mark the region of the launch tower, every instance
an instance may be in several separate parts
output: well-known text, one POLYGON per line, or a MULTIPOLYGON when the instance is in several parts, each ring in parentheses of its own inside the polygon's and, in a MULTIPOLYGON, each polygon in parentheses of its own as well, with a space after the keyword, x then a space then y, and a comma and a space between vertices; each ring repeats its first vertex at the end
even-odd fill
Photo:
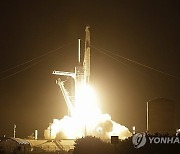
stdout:
POLYGON ((85 61, 81 62, 80 40, 79 38, 78 43, 78 66, 75 67, 74 72, 55 71, 54 70, 52 74, 62 76, 69 76, 73 78, 74 80, 75 90, 74 95, 75 93, 75 98, 73 101, 69 95, 68 91, 66 90, 64 85, 64 81, 60 80, 62 79, 60 77, 56 82, 59 86, 61 90, 68 108, 69 114, 72 115, 73 113, 74 108, 76 104, 77 101, 78 103, 78 90, 85 86, 89 83, 90 73, 90 27, 88 26, 86 26, 85 32, 86 34, 85 39, 85 43, 84 60, 85 61))

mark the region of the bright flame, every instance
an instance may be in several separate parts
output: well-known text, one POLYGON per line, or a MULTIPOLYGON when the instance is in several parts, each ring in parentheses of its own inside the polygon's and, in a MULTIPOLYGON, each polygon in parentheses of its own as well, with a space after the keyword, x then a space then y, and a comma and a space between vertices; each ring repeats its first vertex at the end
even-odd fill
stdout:
POLYGON ((97 105, 97 98, 94 91, 93 91, 92 87, 88 86, 82 86, 78 91, 77 95, 76 96, 76 101, 74 113, 73 117, 74 115, 77 118, 82 120, 82 118, 84 122, 89 121, 87 122, 94 121, 94 118, 98 117, 101 114, 98 106, 97 105))
POLYGON ((81 86, 83 87, 79 87, 76 97, 74 109, 73 114, 70 118, 70 116, 63 116, 65 117, 60 120, 56 119, 54 119, 52 124, 45 130, 45 138, 48 139, 56 139, 54 138, 60 139, 65 138, 69 139, 73 139, 89 135, 95 136, 103 138, 109 138, 113 135, 117 135, 120 139, 124 139, 132 135, 126 127, 119 124, 111 120, 111 119, 110 115, 106 114, 102 114, 97 104, 97 98, 96 94, 92 88, 93 87, 87 86, 81 86))

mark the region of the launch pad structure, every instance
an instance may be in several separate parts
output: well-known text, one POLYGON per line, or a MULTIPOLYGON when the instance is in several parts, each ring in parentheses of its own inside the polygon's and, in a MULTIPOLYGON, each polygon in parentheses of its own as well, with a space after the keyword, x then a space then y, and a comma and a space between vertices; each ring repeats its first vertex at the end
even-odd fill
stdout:
POLYGON ((68 110, 68 116, 65 115, 62 119, 54 119, 53 121, 45 131, 44 134, 46 139, 74 139, 88 135, 96 136, 101 138, 108 139, 114 135, 119 136, 119 138, 124 139, 131 136, 131 132, 124 126, 119 124, 112 120, 110 114, 102 114, 100 109, 98 106, 98 102, 96 98, 96 95, 91 86, 89 82, 90 76, 90 27, 86 25, 85 32, 85 45, 84 54, 81 58, 81 47, 80 45, 81 43, 79 38, 78 43, 78 65, 74 68, 74 72, 55 71, 51 74, 60 76, 56 81, 59 86, 65 100, 68 110), (65 87, 65 81, 61 80, 61 76, 69 77, 73 78, 74 84, 74 93, 72 97, 65 87), (80 60, 83 59, 83 61, 80 60))
POLYGON ((85 33, 86 33, 85 38, 85 43, 84 60, 85 61, 81 62, 81 48, 80 43, 81 45, 80 39, 78 39, 78 65, 74 68, 74 72, 70 72, 58 71, 54 70, 52 74, 54 75, 71 77, 73 78, 75 85, 74 99, 70 96, 68 91, 66 89, 64 85, 64 82, 66 81, 62 81, 60 77, 56 82, 59 86, 61 90, 65 100, 66 104, 68 108, 68 112, 70 116, 73 115, 74 111, 75 104, 78 100, 77 99, 78 94, 78 90, 85 86, 89 83, 90 73, 90 26, 86 26, 85 33))

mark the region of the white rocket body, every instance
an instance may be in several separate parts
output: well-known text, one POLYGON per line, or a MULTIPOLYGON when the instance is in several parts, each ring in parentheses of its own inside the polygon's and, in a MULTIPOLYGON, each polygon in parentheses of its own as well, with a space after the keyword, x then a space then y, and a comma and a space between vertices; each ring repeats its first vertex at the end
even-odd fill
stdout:
POLYGON ((83 65, 84 69, 84 72, 86 83, 89 83, 90 71, 90 33, 89 28, 91 27, 87 26, 86 27, 85 31, 86 33, 85 44, 85 48, 84 61, 83 65))

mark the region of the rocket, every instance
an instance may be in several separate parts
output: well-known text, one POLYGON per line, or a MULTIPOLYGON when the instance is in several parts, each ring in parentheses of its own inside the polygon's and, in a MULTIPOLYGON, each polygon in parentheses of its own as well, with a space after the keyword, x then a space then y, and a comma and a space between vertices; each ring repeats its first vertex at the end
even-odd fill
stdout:
POLYGON ((75 71, 73 72, 55 71, 54 70, 52 74, 56 75, 65 76, 69 76, 73 78, 74 79, 75 87, 75 99, 73 100, 71 100, 71 98, 68 93, 64 86, 64 80, 63 82, 60 78, 55 82, 59 85, 66 102, 69 112, 71 115, 73 112, 73 105, 78 101, 77 98, 79 90, 80 89, 84 86, 85 86, 89 83, 90 73, 90 26, 86 26, 85 33, 85 44, 84 59, 83 63, 81 63, 81 59, 80 42, 80 38, 78 41, 78 46, 79 44, 78 51, 78 64, 75 68, 75 71))
POLYGON ((85 30, 86 34, 85 41, 85 46, 84 61, 83 65, 84 69, 84 74, 86 83, 89 83, 90 71, 90 29, 89 31, 90 27, 88 26, 87 25, 85 30))
POLYGON ((84 59, 83 63, 81 63, 81 59, 80 55, 81 57, 80 50, 80 38, 79 40, 78 55, 78 59, 79 63, 78 66, 75 67, 75 77, 76 75, 75 82, 76 91, 77 93, 77 89, 81 86, 84 86, 88 84, 89 83, 90 73, 90 29, 89 31, 90 27, 88 26, 87 25, 85 30, 86 34, 85 39, 84 59))

